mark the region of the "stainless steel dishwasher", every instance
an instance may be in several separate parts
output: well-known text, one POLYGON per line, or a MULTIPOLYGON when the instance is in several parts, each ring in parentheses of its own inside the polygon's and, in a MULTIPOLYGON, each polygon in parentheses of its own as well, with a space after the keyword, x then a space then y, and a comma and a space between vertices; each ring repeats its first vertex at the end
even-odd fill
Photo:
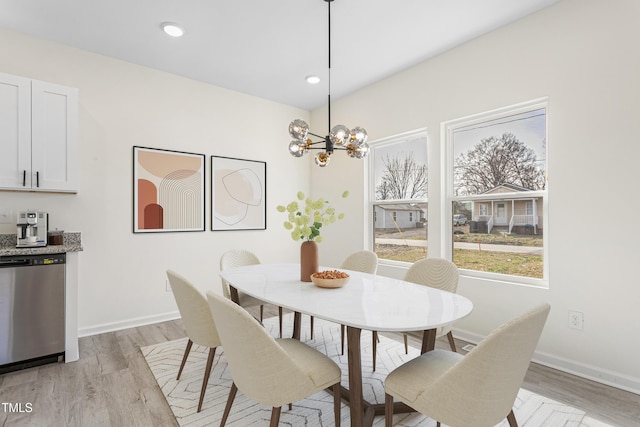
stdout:
POLYGON ((66 254, 5 256, 0 257, 0 373, 63 359, 65 348, 65 270, 66 254))

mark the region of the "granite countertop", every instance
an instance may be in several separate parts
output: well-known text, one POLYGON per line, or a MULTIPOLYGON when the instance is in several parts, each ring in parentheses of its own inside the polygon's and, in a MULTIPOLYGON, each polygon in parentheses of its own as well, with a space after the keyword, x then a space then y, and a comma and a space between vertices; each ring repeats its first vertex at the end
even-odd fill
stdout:
POLYGON ((78 252, 83 250, 81 243, 81 232, 65 232, 63 235, 63 245, 49 245, 42 247, 20 248, 16 248, 17 234, 0 234, 0 256, 23 255, 51 254, 56 253, 78 252))

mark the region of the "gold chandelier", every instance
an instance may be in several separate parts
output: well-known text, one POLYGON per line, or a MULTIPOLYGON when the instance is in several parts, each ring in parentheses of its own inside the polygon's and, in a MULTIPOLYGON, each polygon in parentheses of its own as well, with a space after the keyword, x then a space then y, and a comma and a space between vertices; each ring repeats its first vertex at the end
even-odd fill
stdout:
POLYGON ((289 145, 289 151, 292 156, 297 157, 301 157, 311 149, 324 150, 315 155, 315 162, 318 166, 323 167, 329 164, 331 154, 336 150, 342 150, 346 151, 348 156, 359 159, 366 157, 369 151, 369 146, 366 142, 367 138, 367 133, 365 129, 361 127, 355 127, 351 129, 343 125, 339 124, 331 127, 331 89, 330 84, 331 80, 330 76, 331 70, 331 11, 330 7, 332 0, 324 0, 328 6, 328 26, 329 30, 328 43, 328 68, 329 72, 328 87, 328 123, 329 133, 325 137, 309 132, 309 125, 303 120, 299 119, 293 120, 289 125, 289 134, 293 139, 289 145), (314 141, 308 136, 319 138, 321 140, 314 141))

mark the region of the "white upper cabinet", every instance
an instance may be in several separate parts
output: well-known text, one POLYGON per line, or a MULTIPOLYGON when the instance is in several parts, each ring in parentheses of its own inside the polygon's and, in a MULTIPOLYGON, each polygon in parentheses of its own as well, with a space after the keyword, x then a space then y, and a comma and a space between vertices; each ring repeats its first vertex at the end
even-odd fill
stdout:
POLYGON ((13 190, 63 192, 76 192, 78 187, 78 89, 58 85, 0 73, 0 190, 13 190))

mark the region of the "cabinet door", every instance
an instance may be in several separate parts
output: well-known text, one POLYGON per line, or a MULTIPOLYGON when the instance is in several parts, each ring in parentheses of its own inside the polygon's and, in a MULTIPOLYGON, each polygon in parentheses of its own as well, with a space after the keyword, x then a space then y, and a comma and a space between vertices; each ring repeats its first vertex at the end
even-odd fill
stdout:
POLYGON ((31 189, 31 80, 24 78, 0 73, 0 188, 17 189, 31 189))
POLYGON ((31 181, 33 190, 48 191, 77 191, 78 179, 78 93, 77 89, 34 80, 32 80, 32 102, 31 181))

